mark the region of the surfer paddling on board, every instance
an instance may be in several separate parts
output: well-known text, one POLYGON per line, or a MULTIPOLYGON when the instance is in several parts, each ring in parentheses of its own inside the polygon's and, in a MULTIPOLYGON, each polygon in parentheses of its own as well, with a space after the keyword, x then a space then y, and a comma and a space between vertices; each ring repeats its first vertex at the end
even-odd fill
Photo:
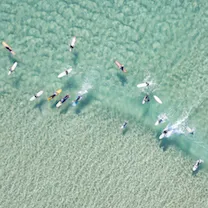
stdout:
POLYGON ((191 128, 187 126, 186 129, 188 132, 188 133, 193 135, 195 133, 195 129, 193 127, 191 130, 191 128))
POLYGON ((78 103, 82 98, 81 94, 80 96, 79 94, 76 99, 76 100, 73 101, 73 106, 77 105, 78 103))
POLYGON ((75 45, 76 41, 76 37, 74 36, 72 39, 70 46, 70 50, 69 48, 70 52, 71 52, 75 45))
POLYGON ((15 55, 15 53, 12 49, 6 42, 2 42, 2 44, 11 54, 15 55))
POLYGON ((144 100, 143 98, 142 104, 144 104, 150 101, 149 95, 147 95, 149 94, 145 95, 144 100))
POLYGON ((125 129, 127 126, 128 122, 126 120, 121 127, 121 129, 125 129))
POLYGON ((117 66, 121 71, 126 73, 127 71, 124 67, 124 65, 123 65, 117 61, 115 61, 115 63, 117 66))

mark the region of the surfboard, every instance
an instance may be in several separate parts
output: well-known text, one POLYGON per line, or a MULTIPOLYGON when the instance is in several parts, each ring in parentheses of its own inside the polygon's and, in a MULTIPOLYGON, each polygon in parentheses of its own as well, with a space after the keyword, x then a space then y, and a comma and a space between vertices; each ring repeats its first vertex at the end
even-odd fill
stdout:
POLYGON ((10 69, 8 73, 9 76, 15 69, 17 65, 17 62, 15 62, 10 69))
POLYGON ((14 55, 15 55, 15 53, 12 49, 7 43, 3 41, 2 44, 7 50, 10 50, 8 51, 14 55))
POLYGON ((74 107, 78 104, 74 101, 72 103, 73 108, 74 107))
POLYGON ((153 96, 157 103, 158 102, 160 104, 162 104, 162 101, 155 95, 153 96))
POLYGON ((147 83, 140 83, 142 84, 138 84, 137 87, 140 88, 148 86, 147 83))
POLYGON ((49 101, 61 93, 62 91, 62 89, 60 89, 56 91, 56 93, 57 95, 53 96, 52 94, 49 98, 48 96, 48 101, 49 101))
POLYGON ((72 70, 72 68, 70 68, 66 70, 58 75, 58 78, 60 78, 69 74, 72 70))
POLYGON ((69 49, 71 52, 74 47, 76 42, 76 39, 75 35, 72 39, 70 46, 70 49, 69 49))
MULTIPOLYGON (((119 63, 116 59, 115 63, 120 70, 122 66, 122 65, 123 64, 119 63)), ((125 68, 121 71, 126 72, 127 72, 127 70, 125 68)))
POLYGON ((142 104, 145 104, 145 97, 142 101, 142 104))
POLYGON ((166 134, 162 133, 159 138, 160 140, 164 138, 166 136, 164 135, 166 134))
POLYGON ((58 108, 62 105, 61 101, 59 101, 56 105, 57 109, 58 108))
POLYGON ((44 91, 39 91, 37 94, 30 98, 30 101, 33 101, 42 95, 44 91))
POLYGON ((155 126, 159 125, 159 119, 155 122, 155 126))

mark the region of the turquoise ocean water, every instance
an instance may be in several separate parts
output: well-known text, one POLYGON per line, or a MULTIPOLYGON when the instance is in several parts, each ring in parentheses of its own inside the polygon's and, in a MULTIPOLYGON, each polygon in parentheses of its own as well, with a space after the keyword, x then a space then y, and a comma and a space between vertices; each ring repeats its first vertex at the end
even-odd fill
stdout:
POLYGON ((11 56, 3 47, 0 51, 0 113, 1 117, 0 132, 0 207, 5 208, 48 207, 90 208, 181 207, 208 207, 208 132, 207 128, 208 94, 208 35, 208 2, 204 0, 174 0, 170 1, 130 0, 110 0, 106 1, 94 0, 46 0, 42 1, 22 0, 0 0, 0 38, 12 47, 17 55, 11 56), (162 142, 157 138, 168 123, 158 126, 154 126, 157 116, 165 112, 172 124, 178 123, 181 130, 187 125, 196 129, 195 135, 176 135, 162 142), (78 92, 88 88, 88 94, 84 95, 83 100, 74 108, 71 104, 78 92), (205 162, 196 176, 192 176, 192 167, 195 160, 202 158, 205 162), (71 97, 59 110, 54 105, 68 93, 71 97), (124 75, 114 64, 115 59, 124 64, 128 72, 124 75), (47 101, 47 97, 60 88, 64 91, 52 101, 47 101), (68 76, 58 79, 58 74, 71 66, 73 70, 68 76), (145 81, 153 82, 149 89, 140 89, 135 86, 145 81), (44 90, 44 94, 32 103, 28 100, 39 90, 44 90), (73 51, 69 53, 69 43, 74 35, 77 39, 76 45, 73 51), (8 76, 8 70, 16 60, 18 64, 16 70, 12 75, 8 76), (145 93, 150 93, 150 102, 144 106, 141 103, 145 93), (122 133, 119 128, 125 120, 129 121, 127 130, 122 133), (162 106, 154 101, 153 95, 157 95, 163 102, 162 106))

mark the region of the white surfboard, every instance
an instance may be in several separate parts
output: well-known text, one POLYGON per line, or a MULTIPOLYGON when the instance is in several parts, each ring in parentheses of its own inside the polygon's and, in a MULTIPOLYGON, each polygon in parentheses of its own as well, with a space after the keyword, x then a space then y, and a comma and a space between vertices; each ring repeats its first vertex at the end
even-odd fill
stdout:
POLYGON ((33 101, 42 95, 44 91, 40 91, 32 97, 31 96, 30 101, 33 101))
POLYGON ((142 83, 137 85, 138 88, 146 87, 150 85, 150 84, 146 82, 147 83, 142 83))
POLYGON ((72 68, 70 68, 66 70, 58 75, 58 78, 60 78, 69 74, 72 70, 72 68))
POLYGON ((60 100, 56 105, 57 109, 58 108, 62 105, 62 102, 60 100))
POLYGON ((142 104, 145 104, 145 97, 142 102, 142 104))
POLYGON ((155 126, 159 125, 159 123, 161 123, 159 118, 155 123, 155 126))
POLYGON ((71 52, 75 45, 76 41, 76 37, 74 36, 72 39, 70 46, 70 50, 69 48, 70 52, 71 52))
POLYGON ((17 62, 15 62, 9 70, 8 75, 10 75, 15 69, 17 65, 17 62))
POLYGON ((153 96, 157 103, 158 102, 160 104, 162 104, 162 101, 155 95, 153 96))

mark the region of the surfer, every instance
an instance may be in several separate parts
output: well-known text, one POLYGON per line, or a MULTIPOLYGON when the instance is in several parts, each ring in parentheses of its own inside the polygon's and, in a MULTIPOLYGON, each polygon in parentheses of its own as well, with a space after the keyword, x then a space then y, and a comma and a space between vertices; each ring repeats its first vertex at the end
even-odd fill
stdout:
POLYGON ((62 103, 64 103, 69 97, 69 95, 67 95, 59 101, 62 103))
POLYGON ((53 98, 59 94, 57 92, 53 92, 55 93, 49 97, 53 98))
POLYGON ((82 96, 80 95, 78 96, 77 96, 76 100, 74 102, 75 104, 79 104, 78 103, 82 98, 82 96))
POLYGON ((150 101, 150 99, 148 95, 149 94, 145 95, 145 96, 142 103, 143 104, 150 101))
POLYGON ((70 46, 70 50, 71 52, 74 47, 76 42, 76 38, 75 35, 72 39, 70 46))
POLYGON ((127 72, 127 71, 124 67, 124 65, 123 65, 117 61, 115 61, 115 63, 119 69, 123 72, 127 72))
POLYGON ((166 133, 169 131, 165 130, 163 132, 164 134, 168 134, 166 133))
POLYGON ((191 128, 187 126, 186 129, 188 132, 188 133, 193 135, 195 133, 195 129, 191 129, 191 128))
POLYGON ((3 46, 12 54, 15 55, 15 53, 12 49, 6 42, 2 42, 3 46))
POLYGON ((128 122, 126 120, 121 127, 121 129, 123 129, 127 127, 128 122))
POLYGON ((120 69, 124 72, 124 68, 125 70, 124 66, 125 65, 121 65, 120 69))
POLYGON ((163 122, 163 119, 161 117, 158 121, 159 124, 163 122))
POLYGON ((204 162, 204 161, 200 159, 198 160, 197 160, 193 167, 192 171, 193 169, 193 173, 194 172, 200 167, 198 166, 204 162))
POLYGON ((145 102, 149 102, 150 100, 148 95, 146 95, 144 99, 145 102))
POLYGON ((155 124, 156 125, 158 125, 162 123, 167 122, 165 121, 169 118, 165 115, 167 114, 163 114, 159 115, 157 120, 155 124))
POLYGON ((149 86, 150 85, 147 81, 146 84, 146 86, 149 86))

